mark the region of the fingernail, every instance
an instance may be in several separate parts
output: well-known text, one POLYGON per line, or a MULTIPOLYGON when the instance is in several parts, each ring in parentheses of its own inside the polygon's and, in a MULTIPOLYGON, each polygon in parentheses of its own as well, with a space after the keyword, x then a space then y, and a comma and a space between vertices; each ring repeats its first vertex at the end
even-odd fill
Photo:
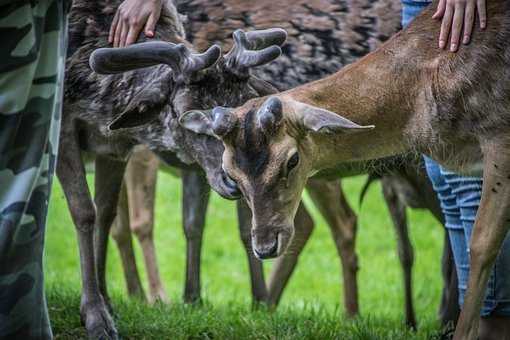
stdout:
POLYGON ((457 44, 451 44, 450 50, 451 52, 455 52, 457 49, 457 44))
POLYGON ((486 28, 486 23, 487 22, 483 21, 481 23, 481 28, 484 29, 486 28))
POLYGON ((154 32, 152 31, 147 31, 146 35, 150 37, 153 37, 154 36, 154 32))
POLYGON ((470 37, 466 35, 467 36, 464 36, 463 40, 463 44, 468 44, 470 39, 470 37))
POLYGON ((444 40, 440 40, 439 43, 439 47, 440 49, 444 49, 445 45, 445 41, 444 40))

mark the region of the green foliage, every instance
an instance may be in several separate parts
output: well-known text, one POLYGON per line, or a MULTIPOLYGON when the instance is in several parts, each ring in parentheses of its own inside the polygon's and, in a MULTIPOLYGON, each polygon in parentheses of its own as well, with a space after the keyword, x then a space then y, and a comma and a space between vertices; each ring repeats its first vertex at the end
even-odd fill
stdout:
MULTIPOLYGON (((433 336, 437 327, 436 319, 441 290, 440 259, 443 237, 443 230, 427 211, 413 211, 409 213, 410 232, 415 249, 414 284, 414 298, 419 328, 418 333, 414 334, 406 330, 403 324, 403 292, 402 277, 393 229, 378 184, 370 189, 361 209, 357 206, 359 191, 365 178, 359 177, 342 181, 349 200, 359 215, 357 249, 360 261, 359 286, 361 317, 352 322, 344 319, 340 262, 327 226, 306 196, 305 202, 314 216, 316 227, 301 257, 297 268, 284 294, 281 304, 275 313, 260 309, 252 312, 246 255, 239 238, 235 213, 235 204, 212 195, 204 237, 202 259, 202 296, 205 302, 200 306, 187 306, 180 303, 184 283, 185 239, 181 227, 180 179, 161 173, 158 183, 155 240, 161 275, 172 302, 169 306, 150 306, 128 299, 118 253, 114 241, 110 243, 107 273, 108 288, 112 295, 118 328, 124 339, 405 339, 424 339, 433 336)), ((45 267, 49 306, 56 338, 75 339, 84 336, 79 319, 80 274, 76 236, 60 186, 56 183, 53 191, 47 230, 45 267)), ((144 283, 146 279, 141 251, 135 239, 138 264, 144 283)), ((269 260, 265 269, 268 278, 271 265, 269 260)))

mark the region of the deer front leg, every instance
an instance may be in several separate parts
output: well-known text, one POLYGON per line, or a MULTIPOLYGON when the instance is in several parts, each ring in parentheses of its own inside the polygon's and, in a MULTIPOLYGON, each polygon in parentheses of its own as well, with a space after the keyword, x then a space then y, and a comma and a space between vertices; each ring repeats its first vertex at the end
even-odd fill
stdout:
POLYGON ((149 283, 149 303, 153 303, 157 301, 168 303, 169 301, 160 277, 153 236, 154 224, 154 213, 157 178, 157 174, 159 167, 159 161, 153 153, 146 149, 135 151, 131 157, 127 167, 125 178, 125 182, 128 200, 130 223, 130 227, 132 231, 138 239, 142 250, 149 283))
MULTIPOLYGON (((56 170, 69 206, 70 212, 77 231, 82 282, 82 292, 80 309, 81 319, 86 328, 89 337, 96 339, 118 339, 117 331, 99 289, 96 273, 94 254, 93 234, 96 216, 95 208, 87 184, 84 167, 82 162, 79 148, 76 142, 75 135, 72 130, 69 134, 61 133, 60 150, 56 170)), ((62 126, 62 131, 65 131, 66 126, 62 126)))
POLYGON ((359 314, 357 276, 358 266, 357 256, 355 250, 355 243, 357 228, 357 218, 344 196, 341 186, 340 181, 328 181, 320 179, 312 179, 308 181, 307 189, 313 201, 327 222, 330 229, 341 261, 344 285, 344 303, 347 316, 351 317, 359 314))
POLYGON ((265 281, 262 261, 255 256, 252 249, 251 230, 251 220, 252 216, 249 208, 244 200, 240 198, 237 202, 238 225, 242 242, 247 255, 250 274, 253 304, 254 308, 258 303, 267 303, 268 299, 268 293, 265 281))
POLYGON ((122 263, 128 294, 130 296, 136 297, 142 301, 145 301, 145 294, 138 271, 132 241, 132 234, 130 229, 129 212, 128 200, 126 186, 124 183, 121 189, 117 210, 117 216, 112 229, 112 236, 116 243, 118 248, 122 263))
POLYGON ((186 259, 186 277, 184 291, 184 301, 188 303, 200 302, 200 274, 201 252, 202 239, 206 213, 209 200, 210 188, 202 171, 188 170, 182 170, 183 192, 183 226, 187 244, 186 245, 187 250, 186 259))
POLYGON ((481 306, 485 293, 486 286, 495 261, 510 227, 510 140, 506 137, 485 142, 482 147, 484 158, 484 163, 482 195, 470 241, 470 268, 468 286, 464 299, 464 303, 454 336, 454 340, 477 340, 481 306))
POLYGON ((416 329, 416 323, 412 293, 412 268, 414 261, 414 256, 413 247, 409 238, 406 211, 406 207, 399 199, 397 194, 390 181, 389 182, 384 176, 382 179, 382 184, 383 194, 391 216, 397 237, 397 241, 398 253, 403 272, 405 300, 405 312, 406 324, 413 329, 416 329))
POLYGON ((294 270, 298 260, 298 258, 309 238, 314 228, 314 223, 312 218, 304 206, 303 202, 300 202, 294 221, 295 229, 293 237, 284 253, 278 258, 272 270, 269 282, 269 305, 275 307, 276 307, 280 300, 284 289, 286 286, 294 270))
POLYGON ((449 236, 447 230, 445 230, 442 258, 441 260, 443 281, 443 287, 439 312, 439 318, 444 329, 455 325, 460 313, 458 294, 458 280, 452 251, 449 236))
POLYGON ((125 169, 125 162, 118 161, 105 157, 97 156, 95 164, 95 195, 94 199, 97 213, 95 226, 95 253, 96 267, 98 278, 99 289, 107 305, 110 306, 110 300, 107 292, 106 279, 106 264, 107 248, 110 229, 116 215, 119 194, 121 187, 125 169))

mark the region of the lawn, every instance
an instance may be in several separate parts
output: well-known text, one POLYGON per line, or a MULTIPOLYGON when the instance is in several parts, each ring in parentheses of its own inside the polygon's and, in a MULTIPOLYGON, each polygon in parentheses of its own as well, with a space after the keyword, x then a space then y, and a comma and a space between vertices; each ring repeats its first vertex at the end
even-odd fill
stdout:
MULTIPOLYGON (((157 195, 155 238, 160 271, 172 304, 151 306, 127 298, 119 255, 114 242, 110 243, 108 263, 108 286, 113 298, 115 317, 121 336, 125 339, 267 339, 428 339, 437 335, 437 311, 441 291, 440 258, 444 232, 427 211, 410 211, 409 218, 412 241, 415 248, 414 297, 419 330, 415 333, 408 331, 403 324, 403 289, 394 233, 378 184, 372 186, 361 209, 356 202, 365 177, 358 177, 345 180, 343 186, 350 202, 359 215, 359 229, 357 247, 360 262, 359 283, 361 317, 353 321, 344 320, 341 290, 341 274, 339 260, 327 226, 306 196, 304 200, 312 212, 317 225, 300 258, 298 266, 275 313, 261 309, 252 311, 247 263, 239 237, 235 214, 235 204, 213 195, 209 208, 204 240, 202 278, 202 296, 205 302, 200 306, 188 306, 181 303, 184 280, 185 246, 181 223, 180 180, 168 174, 160 173, 157 195)), ((50 208, 46 240, 45 267, 48 301, 53 328, 57 339, 77 339, 85 336, 79 320, 79 304, 80 282, 78 253, 75 232, 60 185, 55 181, 50 208)), ((135 241, 141 278, 146 282, 141 252, 135 241)), ((265 270, 270 271, 271 261, 267 261, 265 270)))

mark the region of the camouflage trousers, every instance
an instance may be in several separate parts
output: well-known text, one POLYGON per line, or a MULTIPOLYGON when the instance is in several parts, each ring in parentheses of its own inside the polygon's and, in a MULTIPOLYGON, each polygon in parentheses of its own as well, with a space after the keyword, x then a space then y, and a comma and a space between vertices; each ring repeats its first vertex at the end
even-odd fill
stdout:
POLYGON ((60 0, 0 0, 0 339, 52 339, 45 297, 42 266, 46 216, 56 157, 61 115, 60 111, 65 55, 65 36, 66 32, 65 3, 60 0))

